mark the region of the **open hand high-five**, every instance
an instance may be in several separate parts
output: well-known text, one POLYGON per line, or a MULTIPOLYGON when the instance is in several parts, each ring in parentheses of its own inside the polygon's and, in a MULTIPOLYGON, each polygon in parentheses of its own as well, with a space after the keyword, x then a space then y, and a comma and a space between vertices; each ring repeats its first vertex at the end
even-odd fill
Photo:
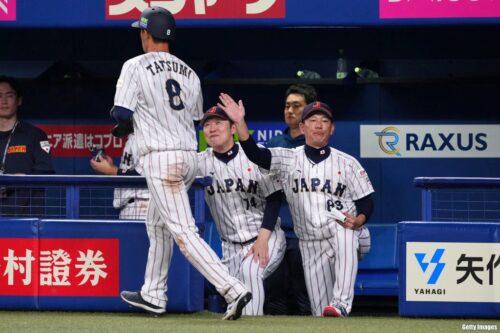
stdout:
POLYGON ((245 108, 241 99, 237 104, 230 95, 222 92, 219 96, 220 102, 216 104, 225 111, 229 118, 233 121, 236 126, 236 130, 240 141, 245 141, 249 138, 250 134, 247 127, 244 117, 245 117, 245 108))
POLYGON ((245 116, 245 109, 242 100, 239 100, 237 104, 233 98, 229 95, 225 93, 221 93, 219 96, 220 103, 216 104, 223 109, 234 123, 237 124, 243 121, 245 116))

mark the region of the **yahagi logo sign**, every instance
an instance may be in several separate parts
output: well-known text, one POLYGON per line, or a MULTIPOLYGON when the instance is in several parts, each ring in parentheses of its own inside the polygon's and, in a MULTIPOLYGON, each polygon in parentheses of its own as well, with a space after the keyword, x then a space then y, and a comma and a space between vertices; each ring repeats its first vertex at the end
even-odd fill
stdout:
POLYGON ((500 283, 500 244, 494 243, 456 243, 408 242, 406 246, 406 301, 439 301, 462 302, 500 302, 500 295, 496 291, 500 283))
POLYGON ((360 125, 360 157, 365 158, 496 158, 500 157, 500 125, 360 125))

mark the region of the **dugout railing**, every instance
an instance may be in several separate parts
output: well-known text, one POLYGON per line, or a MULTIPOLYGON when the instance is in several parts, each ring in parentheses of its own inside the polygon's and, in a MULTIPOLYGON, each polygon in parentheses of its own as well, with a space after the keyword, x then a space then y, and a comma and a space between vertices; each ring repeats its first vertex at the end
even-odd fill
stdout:
MULTIPOLYGON (((112 207, 114 189, 124 187, 144 188, 146 184, 144 177, 122 176, 74 176, 52 175, 48 176, 2 175, 0 179, 0 188, 5 195, 0 200, 0 249, 0 309, 104 311, 134 311, 120 300, 119 294, 120 290, 139 290, 143 282, 149 243, 144 220, 118 220, 118 211, 112 207), (16 191, 21 194, 10 201, 4 197, 16 191), (34 207, 15 206, 25 202, 34 203, 34 207)), ((175 245, 170 269, 167 311, 172 312, 194 312, 204 310, 204 279, 181 254, 175 245)), ((199 233, 204 233, 205 210, 203 187, 211 183, 211 178, 196 178, 189 195, 199 233)))
POLYGON ((423 221, 435 221, 446 222, 455 221, 478 222, 500 222, 500 178, 470 177, 415 177, 414 184, 421 189, 421 198, 422 202, 421 211, 423 221))
MULTIPOLYGON (((140 176, 112 176, 78 175, 0 175, 0 201, 2 205, 0 209, 0 217, 33 217, 74 219, 85 218, 117 218, 119 212, 112 206, 114 188, 147 188, 145 178, 140 176), (13 194, 7 201, 6 197, 13 194)), ((212 180, 208 177, 197 177, 190 192, 190 199, 194 209, 195 220, 199 223, 205 220, 204 200, 202 188, 210 184, 212 180)))

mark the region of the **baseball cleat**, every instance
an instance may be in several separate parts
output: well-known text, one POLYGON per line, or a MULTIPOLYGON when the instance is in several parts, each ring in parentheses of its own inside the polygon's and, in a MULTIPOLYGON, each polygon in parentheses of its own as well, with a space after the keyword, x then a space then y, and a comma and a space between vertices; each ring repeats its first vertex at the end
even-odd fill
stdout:
POLYGON ((323 316, 328 317, 347 317, 348 315, 344 307, 340 306, 329 305, 323 308, 323 316))
POLYGON ((148 312, 157 315, 165 313, 167 309, 152 304, 144 300, 139 292, 122 291, 120 294, 121 299, 130 305, 139 308, 143 309, 148 312))
POLYGON ((227 309, 223 317, 222 316, 222 320, 236 320, 240 318, 242 313, 243 308, 249 303, 252 298, 252 296, 251 292, 246 291, 248 292, 244 292, 237 297, 232 303, 228 304, 227 309))

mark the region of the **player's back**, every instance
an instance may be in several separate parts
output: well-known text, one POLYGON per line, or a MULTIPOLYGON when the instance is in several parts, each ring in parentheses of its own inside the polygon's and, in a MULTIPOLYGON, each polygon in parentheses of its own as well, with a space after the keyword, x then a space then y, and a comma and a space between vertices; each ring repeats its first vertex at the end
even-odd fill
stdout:
POLYGON ((154 151, 177 150, 196 150, 197 146, 195 130, 193 124, 193 120, 199 120, 202 116, 202 97, 199 78, 195 72, 181 60, 168 52, 150 52, 129 60, 124 66, 129 65, 137 81, 136 94, 137 101, 134 116, 134 122, 137 141, 138 154, 142 155, 154 151))

